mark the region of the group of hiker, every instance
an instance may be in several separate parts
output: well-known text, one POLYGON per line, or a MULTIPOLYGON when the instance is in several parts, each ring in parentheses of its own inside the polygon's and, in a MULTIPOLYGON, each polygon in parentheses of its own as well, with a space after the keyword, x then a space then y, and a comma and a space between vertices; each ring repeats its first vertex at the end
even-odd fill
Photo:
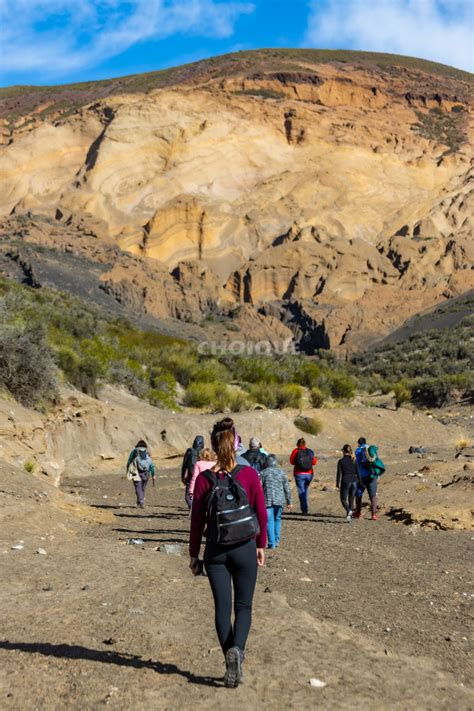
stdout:
MULTIPOLYGON (((190 539, 189 544, 190 568, 193 575, 207 574, 214 599, 216 632, 225 658, 226 669, 223 683, 233 689, 242 682, 246 643, 251 624, 253 598, 259 566, 264 566, 265 548, 276 549, 280 542, 283 509, 292 507, 292 496, 289 481, 275 454, 266 451, 257 437, 252 437, 246 450, 230 416, 215 423, 211 435, 209 448, 205 447, 204 436, 197 436, 184 455, 180 477, 185 488, 185 500, 190 512, 190 539), (199 558, 203 536, 205 543, 203 559, 199 558)), ((336 484, 348 523, 361 516, 363 492, 368 491, 372 520, 377 520, 377 481, 386 469, 378 456, 378 448, 360 437, 355 453, 349 444, 344 445, 341 459, 337 462, 336 484)), ((309 514, 308 493, 318 459, 313 450, 308 447, 304 438, 299 438, 290 457, 302 515, 309 514)), ((130 454, 127 465, 127 476, 134 484, 138 506, 143 509, 146 485, 149 479, 155 480, 155 468, 145 441, 140 440, 130 454)))

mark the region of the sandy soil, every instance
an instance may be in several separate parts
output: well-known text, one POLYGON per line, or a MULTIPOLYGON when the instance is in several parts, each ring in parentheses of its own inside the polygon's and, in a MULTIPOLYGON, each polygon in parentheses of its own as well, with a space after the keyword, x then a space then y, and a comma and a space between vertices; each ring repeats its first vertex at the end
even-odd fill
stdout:
POLYGON ((161 470, 156 489, 149 490, 145 512, 134 509, 131 487, 117 472, 66 480, 61 491, 13 466, 0 465, 1 539, 0 543, 2 628, 0 643, 0 709, 96 709, 106 705, 117 709, 236 708, 353 709, 474 709, 474 695, 469 685, 470 609, 473 592, 468 564, 472 533, 465 530, 436 530, 417 524, 407 525, 393 518, 392 504, 424 495, 415 488, 422 485, 435 496, 450 491, 460 505, 467 495, 467 480, 443 489, 436 484, 453 477, 454 463, 444 464, 439 452, 422 461, 407 455, 391 455, 390 472, 381 483, 382 517, 377 523, 364 518, 350 525, 344 522, 336 491, 322 488, 334 485, 334 456, 321 463, 311 496, 311 515, 285 515, 282 546, 270 554, 260 575, 256 595, 254 624, 249 641, 246 684, 234 691, 222 687, 223 662, 213 627, 211 596, 206 578, 191 578, 187 566, 188 519, 176 470, 161 470), (169 541, 183 545, 183 555, 169 555, 156 548, 169 541), (409 478, 405 474, 424 465, 432 467, 431 479, 409 478), (322 690, 309 686, 311 677, 328 683, 322 690), (143 537, 144 546, 127 545, 128 538, 143 537), (23 550, 11 550, 22 540, 23 550))

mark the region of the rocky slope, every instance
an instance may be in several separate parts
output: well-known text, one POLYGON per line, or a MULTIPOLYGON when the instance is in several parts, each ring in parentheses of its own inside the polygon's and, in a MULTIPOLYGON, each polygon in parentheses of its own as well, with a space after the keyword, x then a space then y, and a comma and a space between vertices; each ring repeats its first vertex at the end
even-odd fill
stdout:
POLYGON ((194 65, 164 75, 90 84, 84 89, 63 87, 67 110, 62 109, 59 90, 50 89, 47 108, 31 89, 2 92, 4 137, 0 182, 0 204, 3 263, 20 262, 25 242, 34 247, 26 261, 31 273, 39 244, 60 255, 66 251, 104 265, 98 278, 104 291, 132 312, 199 324, 211 314, 236 321, 233 330, 215 330, 219 339, 268 339, 274 346, 293 338, 308 352, 319 346, 351 351, 396 328, 411 315, 474 287, 472 228, 471 75, 415 60, 351 53, 326 55, 303 51, 284 55, 277 52, 241 53, 194 65))

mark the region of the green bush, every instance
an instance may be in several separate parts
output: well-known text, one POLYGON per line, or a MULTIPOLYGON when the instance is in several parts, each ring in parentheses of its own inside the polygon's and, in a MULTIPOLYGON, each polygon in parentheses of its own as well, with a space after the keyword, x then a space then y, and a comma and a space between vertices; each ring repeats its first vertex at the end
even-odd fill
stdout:
POLYGON ((401 406, 403 404, 410 401, 412 396, 411 390, 403 383, 397 383, 393 386, 393 390, 395 397, 395 403, 396 409, 399 409, 401 406))
POLYGON ((321 408, 325 401, 326 397, 324 393, 321 389, 317 388, 312 388, 310 392, 310 400, 312 407, 317 408, 321 408))
POLYGON ((3 325, 0 330, 0 385, 9 391, 13 397, 24 405, 32 407, 36 407, 48 400, 56 398, 58 393, 57 388, 56 369, 52 351, 46 343, 45 330, 42 324, 34 324, 30 326, 13 326, 3 325))
POLYGON ((417 381, 412 385, 413 401, 427 406, 440 407, 446 403, 449 399, 453 389, 453 385, 448 377, 441 377, 437 378, 428 378, 417 381))
POLYGON ((294 423, 297 428, 306 433, 314 435, 317 435, 321 433, 323 429, 323 423, 319 418, 315 417, 310 417, 300 416, 294 419, 294 423))
POLYGON ((228 389, 227 395, 226 406, 232 412, 238 412, 245 411, 250 409, 253 403, 253 401, 249 394, 236 390, 232 390, 228 389))
POLYGON ((313 362, 301 362, 295 373, 295 382, 308 388, 316 388, 320 383, 322 372, 321 367, 317 364, 313 362))
POLYGON ((36 467, 36 463, 32 460, 26 460, 23 465, 26 472, 31 473, 35 472, 36 467))
POLYGON ((189 407, 202 408, 206 408, 210 407, 222 410, 225 406, 227 394, 227 387, 219 383, 204 383, 196 382, 190 384, 186 390, 182 403, 189 407))
POLYGON ((257 383, 250 386, 250 393, 256 402, 260 403, 272 409, 296 408, 300 408, 302 403, 303 387, 293 383, 283 385, 276 383, 257 383))
POLYGON ((152 382, 153 386, 147 391, 147 398, 150 404, 156 407, 179 410, 177 402, 176 382, 171 374, 163 374, 161 375, 154 375, 152 382))
POLYGON ((331 394, 335 399, 345 400, 349 400, 354 397, 356 388, 353 379, 349 376, 342 374, 332 373, 329 382, 329 386, 331 394))
POLYGON ((199 382, 227 382, 230 378, 229 370, 220 362, 216 359, 212 358, 206 358, 198 364, 193 373, 193 379, 199 382))

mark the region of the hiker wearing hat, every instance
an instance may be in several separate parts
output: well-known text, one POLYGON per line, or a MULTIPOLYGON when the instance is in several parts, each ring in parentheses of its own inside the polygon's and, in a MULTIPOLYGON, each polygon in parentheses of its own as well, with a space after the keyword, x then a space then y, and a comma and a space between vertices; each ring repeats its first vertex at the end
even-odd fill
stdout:
POLYGON ((249 449, 242 455, 245 460, 260 474, 263 469, 267 466, 267 457, 261 450, 261 444, 260 440, 256 437, 252 437, 249 442, 249 449))
POLYGON ((139 508, 144 508, 145 498, 145 491, 150 476, 155 483, 155 467, 148 450, 148 445, 144 440, 140 440, 132 450, 127 461, 127 478, 134 483, 136 498, 136 503, 139 508))
POLYGON ((278 460, 274 454, 269 454, 267 458, 267 467, 261 471, 261 481, 265 499, 265 505, 267 510, 268 522, 267 528, 268 540, 268 548, 271 549, 278 547, 280 541, 282 516, 283 510, 285 506, 291 508, 292 500, 291 491, 287 475, 285 473, 278 464, 278 460))
POLYGON ((385 466, 378 454, 378 447, 374 445, 370 445, 362 452, 359 465, 358 463, 359 479, 359 486, 356 498, 356 510, 354 514, 354 518, 360 518, 361 514, 363 493, 366 489, 370 498, 371 520, 378 520, 378 516, 377 512, 378 508, 377 497, 378 479, 385 471, 385 466))

